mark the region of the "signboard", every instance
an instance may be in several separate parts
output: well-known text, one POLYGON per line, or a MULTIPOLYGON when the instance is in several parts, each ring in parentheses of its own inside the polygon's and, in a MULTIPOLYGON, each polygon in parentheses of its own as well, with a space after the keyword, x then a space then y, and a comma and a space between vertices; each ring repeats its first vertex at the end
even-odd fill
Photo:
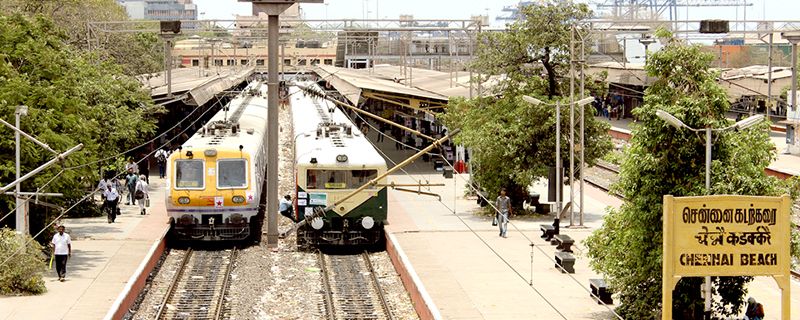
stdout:
POLYGON ((739 196, 724 195, 697 197, 676 197, 664 195, 663 281, 663 319, 672 319, 672 291, 681 277, 720 276, 773 276, 783 290, 783 308, 784 320, 789 318, 790 255, 789 251, 790 241, 790 196, 777 197, 739 196))
POLYGON ((315 205, 319 205, 326 206, 327 204, 327 194, 325 193, 319 193, 309 192, 308 194, 309 198, 309 202, 308 204, 312 206, 315 205))

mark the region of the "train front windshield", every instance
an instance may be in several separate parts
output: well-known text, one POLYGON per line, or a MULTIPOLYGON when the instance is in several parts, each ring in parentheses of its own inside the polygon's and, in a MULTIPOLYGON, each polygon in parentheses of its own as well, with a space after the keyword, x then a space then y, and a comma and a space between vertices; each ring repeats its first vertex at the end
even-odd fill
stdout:
POLYGON ((217 188, 247 188, 247 161, 244 159, 226 159, 217 161, 217 188))
MULTIPOLYGON (((306 180, 306 189, 356 189, 367 183, 378 176, 378 171, 375 169, 367 169, 363 170, 308 170, 306 180)), ((369 189, 375 189, 375 186, 370 186, 369 189)))
POLYGON ((203 175, 204 167, 204 160, 191 160, 187 159, 185 160, 175 160, 175 171, 176 177, 175 184, 175 188, 180 189, 204 189, 204 183, 203 175))

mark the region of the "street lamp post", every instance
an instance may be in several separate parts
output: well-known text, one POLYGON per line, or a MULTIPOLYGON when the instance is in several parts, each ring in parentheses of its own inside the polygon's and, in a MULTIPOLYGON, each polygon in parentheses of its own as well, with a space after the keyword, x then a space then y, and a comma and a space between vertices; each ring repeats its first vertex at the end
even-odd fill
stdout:
MULTIPOLYGON (((523 94, 523 100, 532 104, 535 105, 543 104, 556 107, 556 189, 556 204, 557 208, 556 213, 556 225, 553 226, 558 230, 559 228, 560 216, 562 208, 562 181, 563 177, 562 168, 562 161, 560 151, 561 147, 560 146, 561 128, 560 122, 560 110, 561 104, 558 100, 556 104, 543 103, 543 101, 523 94)), ((583 106, 594 101, 594 98, 590 97, 575 102, 578 106, 583 106)))
MULTIPOLYGON (((27 204, 20 196, 21 188, 19 182, 15 187, 16 220, 16 228, 18 233, 23 234, 28 234, 27 204)), ((15 145, 16 167, 16 181, 20 180, 21 167, 20 166, 21 162, 20 145, 20 132, 15 130, 15 145)), ((28 106, 24 105, 16 106, 15 113, 15 126, 18 130, 20 127, 20 118, 27 115, 28 106)))
MULTIPOLYGON (((710 173, 712 154, 712 133, 726 131, 736 129, 745 129, 764 120, 764 115, 754 115, 740 121, 730 126, 724 128, 714 129, 709 125, 705 128, 697 129, 690 127, 672 115, 662 110, 657 110, 656 115, 679 130, 685 128, 696 133, 701 131, 705 131, 706 161, 705 180, 706 195, 710 195, 710 190, 711 184, 710 177, 710 173)), ((706 315, 710 315, 711 309, 711 285, 710 276, 706 276, 703 291, 705 295, 705 311, 706 315)))

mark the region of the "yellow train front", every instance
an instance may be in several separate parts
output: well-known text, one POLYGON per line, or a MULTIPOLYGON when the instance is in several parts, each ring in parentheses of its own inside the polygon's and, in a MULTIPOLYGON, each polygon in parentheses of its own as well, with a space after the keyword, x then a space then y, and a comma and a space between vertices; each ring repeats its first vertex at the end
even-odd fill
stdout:
POLYGON ((259 242, 264 214, 266 160, 266 117, 267 111, 266 86, 254 82, 246 88, 243 93, 217 114, 199 131, 170 156, 167 167, 166 205, 171 224, 170 237, 172 241, 231 242, 236 241, 259 242))

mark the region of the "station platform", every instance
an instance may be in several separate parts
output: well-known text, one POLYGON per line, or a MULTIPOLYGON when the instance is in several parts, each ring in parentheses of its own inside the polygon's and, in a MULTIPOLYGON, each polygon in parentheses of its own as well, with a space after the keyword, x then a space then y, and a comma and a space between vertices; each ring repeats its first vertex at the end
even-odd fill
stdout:
MULTIPOLYGON (((591 187, 586 188, 583 228, 568 228, 570 216, 562 221, 562 233, 574 238, 575 274, 563 274, 553 265, 555 247, 540 238, 539 224, 552 223, 553 214, 539 217, 511 218, 507 239, 499 237, 497 227, 491 226, 491 218, 474 214, 479 208, 475 200, 464 197, 469 174, 455 174, 450 180, 432 168, 432 163, 416 160, 388 178, 389 182, 404 183, 420 180, 446 185, 422 190, 440 195, 442 199, 393 190, 389 192, 389 223, 386 230, 427 301, 431 319, 616 319, 611 310, 617 305, 606 307, 592 299, 589 292, 589 279, 603 278, 591 270, 581 241, 601 226, 606 207, 619 207, 622 201, 591 187)), ((144 216, 137 214, 140 207, 121 205, 123 213, 114 224, 108 224, 105 217, 62 220, 73 240, 73 256, 68 263, 66 281, 58 283, 55 270, 50 270, 45 279, 48 292, 40 295, 0 298, 0 319, 118 319, 122 301, 140 292, 137 284, 147 266, 163 247, 162 239, 169 227, 164 205, 164 181, 154 174, 150 178, 151 205, 144 216)), ((780 292, 772 278, 758 277, 750 286, 750 293, 768 309, 767 319, 775 319, 780 309, 780 292)), ((780 153, 772 167, 791 172, 800 172, 800 155, 780 153)), ((378 144, 388 157, 397 162, 413 154, 412 150, 397 150, 390 138, 378 144)), ((792 319, 800 319, 800 284, 792 282, 792 319)), ((627 131, 632 120, 610 120, 613 127, 627 131)), ((779 149, 785 146, 784 133, 774 132, 772 136, 779 149)), ((533 186, 536 192, 546 195, 546 184, 542 182, 533 186)), ((378 137, 373 129, 367 136, 373 141, 378 137)), ((580 224, 577 213, 572 222, 580 224)))
POLYGON ((135 288, 136 281, 153 255, 160 255, 158 246, 169 227, 164 201, 163 188, 166 180, 159 179, 157 173, 149 178, 151 183, 149 188, 151 203, 146 215, 139 215, 139 206, 126 205, 123 197, 120 207, 122 214, 117 217, 114 223, 108 224, 106 217, 67 219, 61 221, 72 238, 72 257, 67 264, 65 282, 59 282, 55 269, 49 270, 44 279, 49 292, 32 296, 4 297, 0 299, 0 319, 36 320, 41 319, 83 320, 92 319, 111 319, 124 298, 129 297, 128 293, 135 291, 134 298, 141 288, 135 288))

